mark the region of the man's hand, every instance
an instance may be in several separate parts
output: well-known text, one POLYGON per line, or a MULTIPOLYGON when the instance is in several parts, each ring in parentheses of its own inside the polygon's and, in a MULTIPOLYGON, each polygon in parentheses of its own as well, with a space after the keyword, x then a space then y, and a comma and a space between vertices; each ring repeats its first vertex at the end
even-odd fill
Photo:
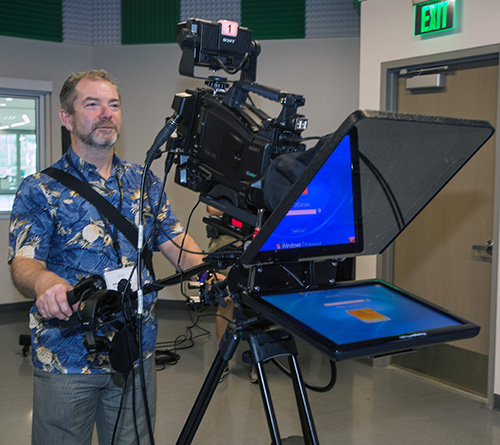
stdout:
POLYGON ((67 300, 67 291, 71 290, 72 286, 65 280, 52 272, 48 271, 44 262, 39 260, 19 257, 21 258, 14 258, 11 263, 11 272, 14 284, 25 298, 36 299, 36 305, 42 317, 49 319, 54 317, 64 321, 71 316, 73 311, 67 300))
POLYGON ((36 304, 41 316, 47 319, 56 318, 60 320, 66 320, 73 314, 73 308, 68 304, 67 295, 67 291, 73 288, 67 283, 58 283, 48 289, 36 299, 36 304))

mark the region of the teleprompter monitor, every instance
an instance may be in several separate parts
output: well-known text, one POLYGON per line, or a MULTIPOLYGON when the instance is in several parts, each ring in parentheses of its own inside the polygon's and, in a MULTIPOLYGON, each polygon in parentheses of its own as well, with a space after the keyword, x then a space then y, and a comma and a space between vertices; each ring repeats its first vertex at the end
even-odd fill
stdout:
POLYGON ((408 351, 427 345, 474 337, 479 333, 480 327, 441 308, 381 280, 367 280, 354 282, 338 283, 334 286, 310 291, 298 291, 282 293, 257 292, 244 296, 244 303, 256 310, 267 318, 307 341, 336 361, 372 356, 374 357, 408 351))
POLYGON ((347 117, 335 132, 330 134, 304 170, 284 195, 240 258, 242 264, 248 266, 286 261, 381 254, 436 195, 458 172, 492 135, 494 130, 489 123, 484 121, 365 110, 358 110, 347 117))
MULTIPOLYGON (((382 253, 422 210, 446 185, 495 132, 492 126, 485 121, 359 110, 350 115, 337 130, 328 137, 284 195, 240 258, 241 264, 252 271, 268 264, 281 265, 287 261, 320 261, 325 259, 382 253), (307 216, 312 223, 300 224, 296 216, 307 216), (323 224, 329 228, 323 233, 311 236, 323 224), (307 199, 310 192, 320 197, 319 201, 307 199)), ((308 341, 335 360, 384 355, 411 350, 422 346, 473 337, 479 333, 479 326, 396 287, 379 280, 312 286, 285 291, 267 290, 249 285, 242 301, 269 319, 308 341)))
POLYGON ((286 197, 269 219, 242 257, 242 262, 251 257, 253 262, 264 263, 272 263, 338 255, 360 253, 363 248, 363 237, 361 221, 361 209, 357 131, 354 127, 334 146, 331 144, 321 147, 301 176, 292 186, 286 197))

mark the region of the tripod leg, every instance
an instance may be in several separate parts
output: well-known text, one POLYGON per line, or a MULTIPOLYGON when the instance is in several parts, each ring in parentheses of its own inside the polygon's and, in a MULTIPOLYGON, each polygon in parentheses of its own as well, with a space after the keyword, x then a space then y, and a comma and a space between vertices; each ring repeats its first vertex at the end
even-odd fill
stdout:
POLYGON ((262 362, 257 362, 256 365, 259 380, 258 380, 267 420, 269 429, 271 436, 272 441, 272 445, 281 445, 281 438, 273 405, 270 393, 269 387, 265 373, 264 366, 262 362))
POLYGON ((190 413, 186 422, 176 443, 178 445, 190 445, 193 439, 214 393, 224 369, 228 362, 232 357, 240 340, 240 335, 228 329, 225 332, 219 344, 219 349, 190 413))
POLYGON ((304 383, 301 374, 297 359, 295 355, 290 355, 288 359, 292 376, 293 385, 303 433, 304 437, 304 441, 306 445, 318 445, 319 442, 315 428, 313 417, 310 408, 304 383))
POLYGON ((269 389, 264 371, 264 363, 267 359, 280 356, 287 356, 289 363, 296 401, 305 443, 307 445, 319 445, 312 415, 307 398, 306 389, 302 379, 297 359, 297 349, 293 337, 282 329, 268 329, 263 331, 254 330, 249 336, 248 340, 253 361, 256 363, 263 402, 265 407, 268 424, 274 444, 281 444, 281 441, 271 400, 269 389))

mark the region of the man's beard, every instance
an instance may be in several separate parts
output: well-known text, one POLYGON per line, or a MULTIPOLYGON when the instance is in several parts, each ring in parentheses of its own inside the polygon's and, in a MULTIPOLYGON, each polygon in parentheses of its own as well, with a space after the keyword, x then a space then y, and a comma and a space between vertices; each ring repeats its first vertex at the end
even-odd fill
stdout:
POLYGON ((74 127, 73 132, 76 138, 85 144, 93 148, 106 149, 113 147, 119 137, 119 133, 117 127, 109 120, 99 122, 93 126, 91 131, 86 134, 82 133, 79 131, 77 122, 75 120, 73 127, 74 127), (102 130, 99 134, 98 129, 102 127, 112 127, 115 131, 107 130, 103 135, 102 130))

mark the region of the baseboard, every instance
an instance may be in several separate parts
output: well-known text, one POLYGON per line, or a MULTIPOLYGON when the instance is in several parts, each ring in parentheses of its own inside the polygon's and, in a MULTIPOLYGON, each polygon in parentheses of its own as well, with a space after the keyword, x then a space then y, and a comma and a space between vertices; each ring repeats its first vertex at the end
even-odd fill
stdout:
POLYGON ((487 391, 488 359, 487 355, 481 354, 448 344, 440 344, 421 348, 413 353, 402 355, 392 357, 391 364, 396 365, 443 382, 447 383, 465 390, 486 397, 487 391))

